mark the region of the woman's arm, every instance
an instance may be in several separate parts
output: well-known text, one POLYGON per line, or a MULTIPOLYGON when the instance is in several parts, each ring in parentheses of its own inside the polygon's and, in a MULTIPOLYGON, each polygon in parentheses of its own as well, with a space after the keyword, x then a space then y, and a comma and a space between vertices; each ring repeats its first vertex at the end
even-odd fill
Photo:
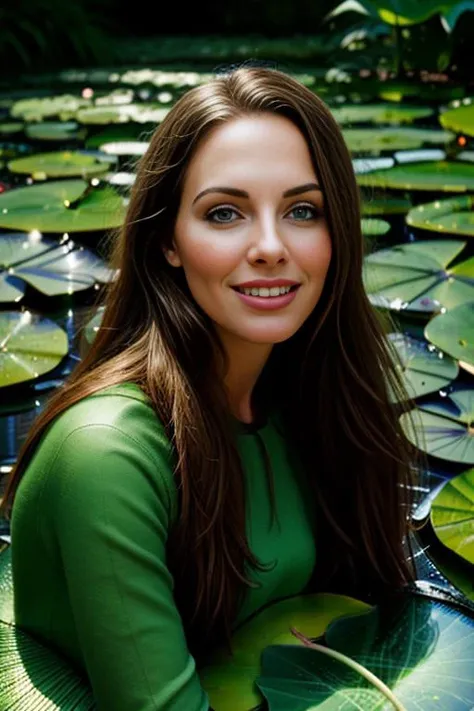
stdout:
POLYGON ((51 509, 43 514, 51 516, 44 522, 54 527, 60 551, 63 571, 82 653, 99 711, 209 711, 208 699, 200 684, 193 658, 188 651, 181 620, 173 598, 173 580, 166 564, 166 543, 171 509, 169 488, 165 484, 170 465, 165 455, 148 448, 149 444, 112 425, 91 424, 75 429, 64 440, 48 475, 48 487, 51 509))

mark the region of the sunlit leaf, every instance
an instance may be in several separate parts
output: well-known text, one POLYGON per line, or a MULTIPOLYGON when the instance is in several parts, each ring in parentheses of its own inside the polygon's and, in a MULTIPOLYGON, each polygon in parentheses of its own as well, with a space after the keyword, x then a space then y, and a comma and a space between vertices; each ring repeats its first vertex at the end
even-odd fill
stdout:
POLYGON ((37 154, 23 158, 18 158, 8 163, 9 170, 14 173, 25 174, 34 176, 41 176, 53 178, 58 177, 90 177, 105 173, 110 168, 110 164, 105 161, 100 161, 94 156, 76 152, 62 151, 64 152, 53 152, 37 154))
POLYGON ((442 350, 458 360, 474 366, 474 303, 473 301, 461 305, 443 314, 440 314, 431 319, 425 328, 425 338, 442 350))
MULTIPOLYGON (((434 531, 444 545, 465 559, 470 563, 474 565, 474 469, 470 469, 447 482, 435 498, 431 510, 431 520, 434 531)), ((472 570, 474 579, 474 566, 472 570)))

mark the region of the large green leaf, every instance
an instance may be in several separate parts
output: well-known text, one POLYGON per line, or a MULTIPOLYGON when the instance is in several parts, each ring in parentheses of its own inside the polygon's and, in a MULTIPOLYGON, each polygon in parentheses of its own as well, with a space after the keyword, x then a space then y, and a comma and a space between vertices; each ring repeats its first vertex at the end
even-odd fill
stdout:
POLYGON ((106 265, 102 259, 83 247, 75 249, 72 242, 60 244, 51 240, 47 240, 35 234, 27 235, 14 233, 2 235, 0 246, 0 302, 19 301, 24 293, 24 283, 29 284, 48 296, 71 294, 91 288, 98 282, 106 283, 113 278, 113 273, 106 265))
POLYGON ((422 404, 400 417, 400 422, 409 441, 426 453, 443 460, 466 465, 474 465, 474 438, 472 434, 472 424, 474 420, 474 390, 465 389, 454 392, 440 400, 422 404))
POLYGON ((217 711, 249 711, 263 701, 254 684, 259 672, 261 653, 265 647, 271 644, 285 644, 295 640, 290 631, 292 626, 304 629, 309 635, 316 636, 323 634, 328 624, 337 617, 358 612, 367 609, 367 605, 351 598, 327 594, 320 594, 293 597, 270 605, 242 625, 232 636, 233 658, 223 649, 219 649, 213 654, 208 663, 200 672, 201 683, 209 696, 211 706, 217 711))
POLYGON ((460 16, 468 10, 474 10, 474 2, 469 0, 351 0, 345 0, 328 15, 328 19, 348 11, 357 12, 363 15, 378 17, 390 25, 397 26, 408 26, 425 22, 437 14, 442 15, 443 23, 449 33, 453 30, 460 16))
POLYGON ((8 312, 2 311, 0 315, 0 387, 3 387, 33 380, 54 369, 68 352, 68 341, 67 334, 58 326, 50 320, 28 312, 8 312))
POLYGON ((35 140, 48 141, 60 141, 77 140, 85 138, 86 130, 80 127, 76 122, 72 121, 66 122, 46 121, 44 122, 33 123, 26 126, 25 132, 28 137, 35 140))
POLYGON ((364 198, 362 202, 362 214, 367 216, 372 215, 397 215, 407 213, 411 206, 411 202, 407 198, 388 195, 377 197, 371 195, 364 198))
POLYGON ((390 231, 391 225, 386 221, 381 219, 369 218, 363 218, 361 221, 361 226, 363 235, 368 237, 381 236, 386 234, 390 231))
MULTIPOLYGON (((448 356, 444 356, 441 352, 422 341, 401 333, 390 333, 387 339, 397 368, 402 376, 407 393, 413 399, 436 391, 447 386, 453 380, 457 377, 459 369, 456 362, 448 356)), ((390 397, 393 403, 397 399, 390 388, 390 397)))
MULTIPOLYGON (((379 605, 367 613, 334 622, 327 630, 323 644, 311 649, 311 641, 305 641, 305 646, 283 645, 267 647, 262 656, 262 674, 257 683, 269 703, 269 711, 353 711, 388 711, 395 708, 406 711, 471 711, 474 697, 474 678, 471 671, 474 658, 474 620, 472 615, 446 603, 417 596, 404 595, 379 605), (390 692, 399 705, 395 706, 386 698, 390 692), (387 695, 374 684, 377 680, 383 684, 387 695), (370 681, 363 675, 365 671, 375 676, 370 681), (332 652, 338 655, 337 659, 329 656, 332 652)), ((302 629, 305 638, 310 636, 302 629)))
MULTIPOLYGON (((448 481, 435 498, 431 510, 431 519, 432 525, 438 537, 444 545, 474 565, 474 469, 470 469, 448 481)), ((474 578, 474 566, 473 568, 473 580, 474 578)))
POLYGON ((18 230, 39 230, 43 232, 60 233, 105 230, 119 227, 123 222, 125 214, 125 200, 109 186, 93 189, 83 180, 65 180, 16 189, 0 195, 0 227, 18 230))
POLYGON ((467 134, 465 135, 474 136, 474 105, 471 103, 472 99, 468 99, 469 104, 449 109, 443 113, 440 114, 439 120, 442 126, 456 133, 467 134))
POLYGON ((454 198, 422 204, 415 207, 410 210, 406 218, 407 224, 418 229, 422 229, 435 232, 444 233, 457 234, 465 236, 474 236, 474 213, 472 210, 474 204, 472 196, 460 196, 454 198))
POLYGON ((331 108, 331 112, 338 123, 344 125, 362 123, 393 124, 412 123, 418 119, 430 117, 434 113, 434 109, 430 107, 420 107, 408 105, 397 105, 386 103, 388 104, 370 104, 364 105, 360 104, 348 105, 336 108, 331 108))
POLYGON ((474 366, 474 302, 470 301, 455 308, 446 313, 438 315, 430 320, 424 330, 425 338, 446 353, 460 361, 469 365, 474 366))
POLYGON ((99 161, 96 157, 78 152, 62 151, 64 152, 53 152, 38 154, 13 160, 8 163, 8 167, 11 172, 15 173, 31 175, 35 178, 39 179, 44 178, 67 177, 90 177, 105 173, 110 168, 110 164, 106 161, 99 161))
POLYGON ((445 144, 456 138, 452 132, 419 128, 403 127, 395 128, 371 128, 347 129, 343 131, 344 138, 350 150, 354 153, 378 154, 383 151, 391 151, 407 149, 415 149, 427 144, 445 144))
POLYGON ((385 189, 408 190, 419 190, 430 191, 437 190, 447 192, 466 192, 474 190, 474 165, 467 162, 429 161, 425 162, 396 165, 387 169, 370 171, 357 175, 358 184, 365 187, 377 187, 385 189))
POLYGON ((91 105, 90 100, 85 99, 70 95, 60 95, 51 97, 41 98, 23 99, 15 102, 10 111, 12 117, 17 118, 21 118, 27 121, 41 121, 47 118, 57 116, 66 121, 73 118, 78 109, 87 107, 91 105))
POLYGON ((126 124, 113 124, 109 125, 88 137, 85 144, 88 149, 97 149, 103 144, 112 142, 131 141, 144 141, 150 138, 149 132, 145 132, 143 126, 132 123, 126 124))
POLYGON ((129 104, 122 106, 112 106, 104 107, 98 106, 79 110, 76 115, 77 120, 81 123, 86 124, 93 124, 106 125, 108 124, 133 122, 141 124, 148 123, 154 124, 161 123, 169 111, 169 108, 165 108, 159 104, 129 104))
POLYGON ((449 266, 462 251, 467 243, 450 239, 449 241, 427 241, 398 245, 390 249, 381 250, 366 256, 364 264, 364 285, 373 305, 398 311, 402 310, 429 313, 439 312, 443 309, 450 309, 474 299, 474 258, 469 259, 453 267, 449 266))
POLYGON ((0 123, 0 136, 5 137, 3 136, 8 136, 13 135, 19 133, 23 130, 23 123, 19 122, 10 122, 8 123, 0 123))

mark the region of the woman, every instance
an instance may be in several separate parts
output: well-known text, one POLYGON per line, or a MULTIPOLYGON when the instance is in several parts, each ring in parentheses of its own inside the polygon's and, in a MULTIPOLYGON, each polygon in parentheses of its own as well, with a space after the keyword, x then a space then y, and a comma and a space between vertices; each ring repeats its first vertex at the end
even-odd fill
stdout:
POLYGON ((184 94, 155 132, 138 171, 124 226, 115 248, 113 263, 120 273, 108 291, 104 319, 91 350, 36 421, 11 476, 4 505, 11 508, 12 557, 17 624, 59 650, 88 675, 98 708, 116 711, 199 711, 209 708, 196 668, 206 651, 229 637, 237 625, 272 600, 316 589, 340 590, 366 596, 402 586, 413 577, 405 550, 411 455, 387 396, 387 386, 401 390, 380 323, 365 294, 361 279, 363 254, 358 193, 349 153, 329 109, 308 89, 277 70, 246 67, 219 77, 184 94), (28 583, 39 575, 43 589, 34 591, 28 583))

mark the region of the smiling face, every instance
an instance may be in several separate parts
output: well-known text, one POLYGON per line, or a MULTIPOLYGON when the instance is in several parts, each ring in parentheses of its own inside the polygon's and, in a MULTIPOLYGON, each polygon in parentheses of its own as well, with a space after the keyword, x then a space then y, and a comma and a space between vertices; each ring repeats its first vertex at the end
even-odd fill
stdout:
POLYGON ((213 129, 200 143, 187 168, 175 226, 173 247, 164 253, 170 264, 183 268, 189 288, 195 300, 213 321, 222 340, 271 345, 289 339, 310 315, 320 298, 331 257, 331 241, 324 213, 323 198, 304 137, 291 120, 269 113, 234 119, 213 129), (275 296, 276 291, 255 291, 260 285, 275 289, 280 285, 285 285, 286 295, 275 296), (255 281, 257 285, 247 285, 247 296, 242 285, 255 281))

